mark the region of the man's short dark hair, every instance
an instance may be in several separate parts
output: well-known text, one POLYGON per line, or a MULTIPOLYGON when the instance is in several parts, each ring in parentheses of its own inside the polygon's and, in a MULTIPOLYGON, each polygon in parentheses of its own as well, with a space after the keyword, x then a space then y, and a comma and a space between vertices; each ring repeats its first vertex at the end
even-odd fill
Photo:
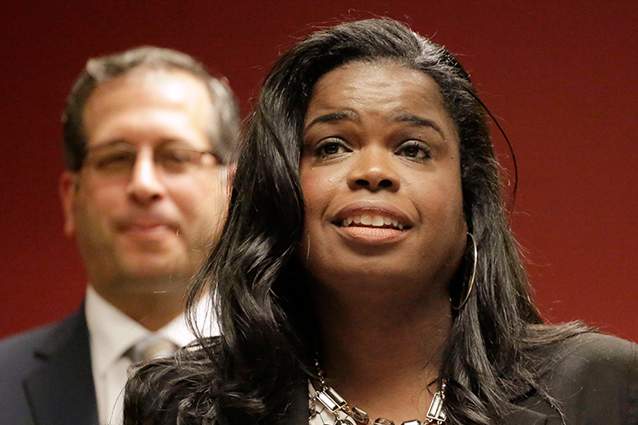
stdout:
POLYGON ((70 92, 62 118, 63 126, 65 168, 74 171, 81 169, 86 153, 86 141, 83 122, 83 114, 87 100, 96 88, 103 83, 125 74, 134 69, 158 69, 177 70, 187 72, 204 83, 210 95, 213 112, 216 116, 211 118, 208 130, 208 136, 215 152, 223 163, 228 162, 238 138, 239 126, 239 110, 237 101, 225 78, 214 78, 202 64, 189 55, 170 49, 144 46, 105 56, 89 59, 70 92), (218 122, 218 126, 213 126, 212 122, 218 122))

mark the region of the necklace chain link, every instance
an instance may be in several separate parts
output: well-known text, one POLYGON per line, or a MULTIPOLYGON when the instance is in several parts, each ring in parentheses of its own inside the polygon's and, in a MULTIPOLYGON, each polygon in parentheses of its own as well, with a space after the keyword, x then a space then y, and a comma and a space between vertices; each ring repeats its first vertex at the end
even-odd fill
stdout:
MULTIPOLYGON (((309 420, 313 419, 320 411, 318 408, 318 404, 331 413, 336 419, 334 425, 370 425, 370 418, 366 411, 356 406, 351 405, 333 388, 326 383, 325 374, 320 365, 318 358, 317 356, 314 361, 320 386, 320 389, 314 391, 310 398, 310 409, 309 420)), ((444 409, 444 405, 446 385, 446 380, 442 379, 441 386, 434 394, 426 415, 425 424, 435 424, 440 425, 446 422, 447 417, 444 409)), ((394 425, 393 421, 383 418, 376 418, 371 425, 394 425)), ((405 421, 400 425, 424 425, 421 421, 417 419, 405 421)))

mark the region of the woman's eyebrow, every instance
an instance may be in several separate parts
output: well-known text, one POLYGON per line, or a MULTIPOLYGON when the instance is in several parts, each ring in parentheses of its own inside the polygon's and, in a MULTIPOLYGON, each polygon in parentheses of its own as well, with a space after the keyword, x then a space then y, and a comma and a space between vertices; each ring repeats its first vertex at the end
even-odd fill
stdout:
POLYGON ((356 121, 359 119, 359 115, 354 111, 348 109, 346 110, 338 111, 320 115, 316 117, 305 126, 304 131, 305 132, 314 125, 320 123, 326 123, 345 120, 356 121))
POLYGON ((443 137, 444 137, 443 131, 441 129, 433 120, 422 117, 411 113, 405 112, 401 112, 396 114, 392 117, 392 121, 406 123, 411 124, 418 127, 428 127, 433 129, 437 132, 443 137))

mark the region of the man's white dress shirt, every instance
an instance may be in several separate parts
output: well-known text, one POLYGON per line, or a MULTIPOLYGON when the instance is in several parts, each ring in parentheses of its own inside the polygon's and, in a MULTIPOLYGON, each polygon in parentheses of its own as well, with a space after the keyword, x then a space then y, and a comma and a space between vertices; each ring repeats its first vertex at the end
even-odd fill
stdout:
MULTIPOLYGON (((195 337, 187 326, 183 314, 179 316, 162 328, 155 332, 151 332, 116 308, 102 297, 89 285, 86 290, 85 311, 90 340, 90 347, 93 379, 95 387, 99 425, 118 425, 122 423, 122 412, 123 392, 127 377, 127 371, 132 362, 124 354, 135 344, 153 334, 164 338, 181 347, 193 341, 195 337)), ((219 333, 216 321, 213 318, 214 312, 206 298, 198 304, 196 319, 200 330, 204 336, 213 336, 219 333)))

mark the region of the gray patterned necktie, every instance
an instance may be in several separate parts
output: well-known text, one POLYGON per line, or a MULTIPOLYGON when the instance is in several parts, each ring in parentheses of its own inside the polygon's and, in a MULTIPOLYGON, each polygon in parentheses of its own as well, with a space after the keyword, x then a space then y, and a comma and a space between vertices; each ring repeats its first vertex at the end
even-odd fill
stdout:
POLYGON ((144 362, 163 357, 167 357, 172 355, 177 350, 178 346, 171 341, 161 336, 156 335, 152 335, 145 338, 138 342, 129 349, 125 355, 134 363, 144 362))

